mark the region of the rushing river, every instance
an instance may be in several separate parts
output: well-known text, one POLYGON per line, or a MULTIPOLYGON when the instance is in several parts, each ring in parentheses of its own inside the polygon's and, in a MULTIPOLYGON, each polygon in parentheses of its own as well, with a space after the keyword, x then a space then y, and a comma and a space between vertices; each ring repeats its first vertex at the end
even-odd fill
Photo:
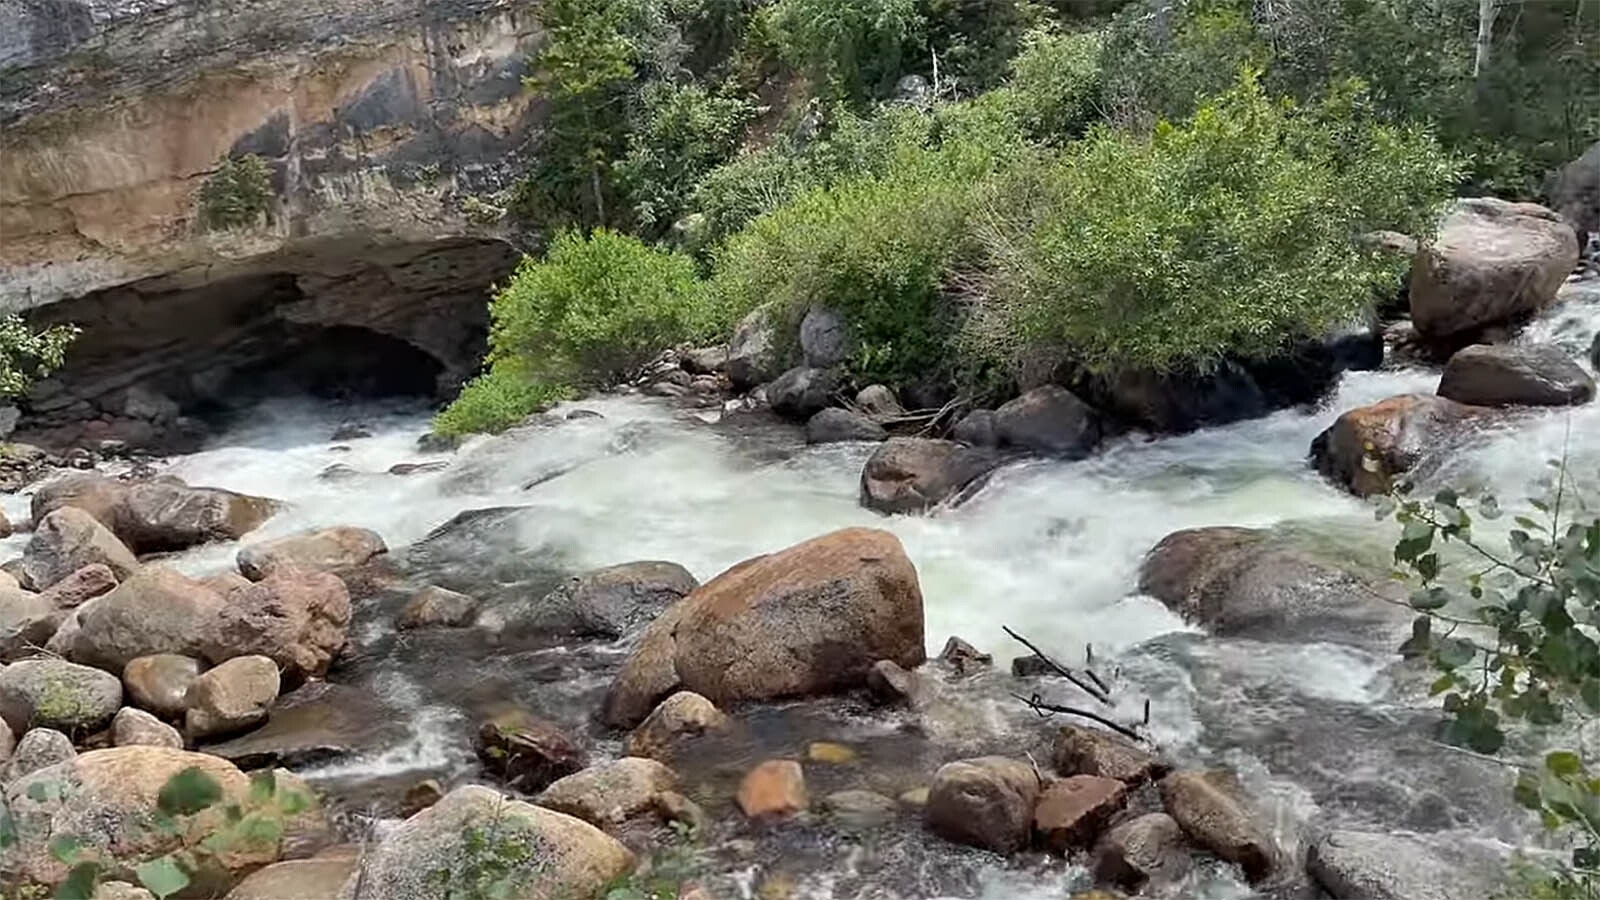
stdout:
MULTIPOLYGON (((1491 842, 1520 840, 1523 820, 1504 808, 1505 778, 1495 767, 1438 749, 1426 739, 1427 698, 1395 672, 1393 654, 1331 644, 1227 642, 1204 637, 1133 587, 1142 554, 1171 530, 1203 525, 1294 525, 1361 561, 1380 564, 1394 536, 1363 503, 1326 484, 1305 464, 1309 442, 1341 411, 1400 393, 1433 391, 1438 372, 1406 369, 1348 374, 1326 405, 1168 439, 1123 438, 1093 459, 1074 463, 1034 462, 1007 468, 968 504, 932 517, 879 517, 857 504, 858 477, 870 445, 803 446, 797 428, 707 422, 708 415, 633 397, 603 397, 572 404, 603 415, 471 442, 454 454, 424 454, 415 447, 428 422, 421 410, 279 402, 262 406, 204 452, 171 460, 163 469, 191 482, 282 498, 292 506, 249 540, 335 523, 372 527, 398 551, 464 510, 509 505, 534 507, 516 520, 515 541, 527 556, 572 571, 638 559, 676 560, 704 581, 738 561, 850 524, 889 528, 902 539, 923 580, 930 655, 957 634, 1004 661, 1023 652, 1000 631, 1005 624, 1074 659, 1090 644, 1105 668, 1119 668, 1120 715, 1135 719, 1151 701, 1150 733, 1179 760, 1231 764, 1275 811, 1281 836, 1290 844, 1308 825, 1448 831, 1491 842), (335 445, 328 437, 340 422, 355 419, 369 426, 374 436, 335 445), (448 459, 442 471, 397 476, 391 465, 448 459), (335 464, 355 471, 338 480, 318 476, 335 464)), ((409 737, 379 751, 314 767, 307 774, 338 790, 372 779, 405 780, 470 771, 473 723, 455 702, 479 679, 511 685, 578 722, 597 699, 610 650, 530 689, 520 665, 397 641, 387 615, 363 606, 351 631, 363 683, 406 712, 409 737)), ((1007 866, 917 834, 913 821, 898 839, 853 844, 811 834, 790 835, 780 856, 758 850, 714 858, 724 889, 751 896, 780 869, 797 897, 1057 897, 1088 884, 1081 870, 1044 860, 1007 866)), ((1449 478, 1490 483, 1506 502, 1537 491, 1546 459, 1565 454, 1579 483, 1600 498, 1600 403, 1517 418, 1463 450, 1446 468, 1449 478)), ((918 784, 950 751, 910 749, 902 732, 870 716, 822 712, 777 721, 749 752, 799 752, 791 742, 826 737, 879 749, 875 788, 918 784)), ((1007 695, 1003 670, 971 690, 948 745, 1001 752, 1047 729, 1007 695)), ((1568 290, 1573 299, 1528 329, 1524 339, 1555 340, 1581 357, 1600 322, 1600 289, 1568 290)), ((1250 892, 1220 872, 1201 872, 1185 888, 1188 896, 1243 897, 1250 892)), ((173 561, 195 574, 229 567, 236 547, 217 545, 173 561)), ((26 498, 7 498, 8 513, 23 512, 26 498)))

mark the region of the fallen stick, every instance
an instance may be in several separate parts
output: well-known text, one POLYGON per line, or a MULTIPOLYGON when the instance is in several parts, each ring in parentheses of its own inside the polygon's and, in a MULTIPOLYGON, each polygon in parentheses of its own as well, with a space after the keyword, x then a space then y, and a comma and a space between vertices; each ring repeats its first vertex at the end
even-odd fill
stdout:
POLYGON ((1148 739, 1133 729, 1093 712, 1072 707, 1045 703, 1037 694, 1027 697, 1013 692, 1011 695, 1022 701, 1042 718, 1047 718, 1052 714, 1065 714, 1085 718, 1101 724, 1133 740, 1143 743, 1149 743, 1148 739))
POLYGON ((1006 626, 1002 626, 1003 630, 1012 638, 1031 650, 1041 661, 1104 705, 1112 705, 1105 690, 1097 685, 1088 683, 1078 677, 1075 672, 1054 660, 1035 645, 1006 626))

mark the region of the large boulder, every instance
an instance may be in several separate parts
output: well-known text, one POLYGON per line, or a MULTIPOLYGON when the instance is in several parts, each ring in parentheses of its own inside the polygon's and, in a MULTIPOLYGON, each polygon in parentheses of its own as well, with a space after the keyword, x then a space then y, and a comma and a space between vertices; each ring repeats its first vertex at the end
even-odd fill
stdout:
POLYGON ((1089 775, 1115 779, 1130 785, 1136 785, 1148 780, 1165 769, 1155 756, 1124 738, 1111 732, 1086 726, 1068 725, 1060 729, 1053 749, 1052 760, 1058 773, 1064 776, 1089 775))
POLYGON ((1069 458, 1080 458, 1089 455, 1101 441, 1102 428, 1099 413, 1065 388, 1055 385, 1045 385, 1033 389, 1003 404, 994 414, 995 434, 1000 444, 1033 452, 1069 458))
POLYGON ((166 718, 182 717, 187 708, 187 693, 191 684, 199 677, 202 664, 195 658, 176 654, 153 654, 128 661, 122 672, 122 680, 129 699, 134 705, 166 718))
POLYGON ((805 430, 807 443, 814 444, 859 441, 877 442, 887 439, 887 432, 884 427, 865 414, 841 408, 831 407, 816 412, 807 422, 805 430))
POLYGON ((1435 458, 1453 442, 1470 432, 1470 426, 1489 412, 1485 408, 1466 405, 1447 398, 1421 394, 1395 396, 1377 403, 1345 412, 1313 441, 1310 454, 1317 471, 1358 496, 1387 493, 1395 478, 1435 458))
POLYGON ((1307 852, 1307 872, 1334 900, 1454 900, 1458 898, 1506 896, 1503 892, 1508 886, 1504 861, 1493 852, 1471 852, 1467 841, 1429 839, 1416 835, 1352 831, 1332 831, 1315 840, 1307 852))
POLYGON ((946 840, 1007 854, 1023 849, 1028 845, 1033 813, 1042 787, 1030 763, 1005 757, 990 756, 947 763, 936 771, 924 811, 925 823, 930 830, 946 840))
POLYGON ((855 342, 849 325, 837 311, 824 306, 813 306, 807 312, 800 325, 799 340, 805 365, 816 368, 826 368, 845 363, 855 352, 855 342))
POLYGON ((185 746, 183 739, 176 729, 147 712, 131 707, 123 707, 113 718, 111 729, 113 746, 154 746, 181 749, 185 746))
POLYGON ((351 616, 350 598, 343 580, 330 573, 292 571, 275 574, 247 589, 239 589, 230 594, 224 607, 199 630, 201 656, 215 664, 238 656, 256 654, 270 658, 282 669, 284 681, 291 686, 325 674, 334 657, 343 649, 351 616))
POLYGON ((1464 404, 1480 406, 1562 406, 1586 403, 1595 396, 1595 381, 1581 366, 1558 347, 1550 345, 1471 345, 1455 353, 1446 364, 1437 392, 1441 396, 1464 404))
POLYGON ((832 370, 806 367, 801 366, 784 372, 767 385, 767 397, 772 410, 781 416, 799 422, 805 422, 816 413, 833 404, 835 395, 841 384, 832 370))
POLYGON ((240 572, 251 581, 260 581, 275 573, 296 570, 312 572, 340 572, 364 565, 376 556, 387 552, 387 546, 378 534, 368 529, 346 526, 305 531, 241 548, 236 557, 240 572))
POLYGON ((538 600, 518 599, 486 610, 480 618, 480 625, 497 633, 516 634, 534 633, 578 637, 616 639, 639 630, 699 586, 692 574, 676 563, 661 561, 638 561, 611 566, 567 578, 561 584, 538 600))
POLYGON ((671 770, 655 760, 632 757, 627 757, 593 766, 565 776, 551 784, 537 799, 538 805, 581 819, 597 827, 611 829, 639 816, 654 812, 659 795, 676 791, 677 778, 671 770))
POLYGON ((1393 581, 1378 574, 1367 575, 1343 562, 1311 550, 1304 541, 1265 530, 1231 527, 1184 529, 1165 536, 1147 555, 1140 569, 1139 589, 1215 635, 1262 640, 1319 640, 1373 647, 1386 646, 1395 630, 1408 621, 1403 592, 1393 581))
POLYGON ((950 441, 922 438, 901 437, 889 439, 873 453, 863 469, 861 480, 861 505, 886 514, 919 513, 954 497, 994 470, 1001 460, 994 452, 950 441))
MULTIPOLYGON (((339 900, 402 897, 412 900, 447 900, 453 885, 462 883, 475 857, 468 844, 474 834, 493 833, 517 854, 530 853, 525 862, 526 878, 510 880, 515 887, 505 894, 507 900, 566 900, 599 896, 606 886, 633 870, 635 856, 617 841, 583 820, 510 798, 483 786, 462 786, 398 826, 361 857, 359 866, 339 895, 339 900)), ((502 847, 489 847, 491 855, 505 852, 502 847)))
POLYGON ((1581 156, 1564 166, 1551 178, 1547 191, 1552 207, 1577 229, 1580 245, 1586 235, 1591 236, 1600 231, 1600 140, 1589 146, 1581 156))
POLYGON ((1226 361, 1214 371, 1202 373, 1190 372, 1161 373, 1149 370, 1128 369, 1107 377, 1088 381, 1084 386, 1085 394, 1121 421, 1155 433, 1182 433, 1206 426, 1223 424, 1266 414, 1270 404, 1260 385, 1243 367, 1226 361))
POLYGON ((497 713, 481 724, 476 751, 488 770, 498 776, 510 787, 527 794, 535 794, 554 782, 580 771, 588 764, 587 752, 556 724, 540 718, 521 708, 510 708, 497 713))
MULTIPOLYGON (((89 852, 103 855, 114 863, 136 863, 161 854, 196 846, 229 824, 224 807, 232 803, 250 807, 251 780, 227 761, 204 754, 153 746, 130 746, 91 751, 36 771, 5 786, 6 798, 19 823, 20 842, 0 854, 0 867, 27 882, 53 886, 65 880, 70 869, 49 851, 50 835, 76 835, 89 852), (196 813, 177 816, 179 828, 150 828, 150 814, 158 808, 158 796, 173 777, 192 768, 213 780, 221 791, 216 803, 196 813), (36 785, 53 785, 59 789, 39 791, 36 785)), ((327 827, 313 796, 307 798, 311 806, 291 819, 282 835, 232 843, 220 853, 195 854, 199 866, 190 873, 197 892, 206 897, 224 891, 245 874, 279 858, 284 848, 299 835, 327 827)), ((278 777, 278 790, 289 790, 286 778, 278 777)))
POLYGON ((1175 820, 1164 813, 1154 812, 1121 823, 1104 834, 1094 849, 1093 870, 1097 881, 1115 884, 1137 892, 1147 883, 1166 884, 1180 879, 1192 866, 1183 831, 1175 820))
POLYGON ((119 580, 128 577, 140 567, 133 553, 91 515, 79 509, 68 507, 53 511, 40 520, 25 549, 22 563, 27 582, 39 590, 47 589, 86 566, 97 564, 106 566, 119 580))
POLYGON ((1436 239, 1420 248, 1411 271, 1409 292, 1412 320, 1419 332, 1428 337, 1450 337, 1532 314, 1549 305, 1577 261, 1579 248, 1575 231, 1554 212, 1534 204, 1508 202, 1491 198, 1458 200, 1442 219, 1436 239))
POLYGON ((848 528, 737 565, 703 585, 658 617, 646 631, 608 691, 602 718, 613 727, 632 727, 644 719, 662 699, 683 688, 719 703, 827 694, 862 686, 873 663, 884 658, 912 668, 925 660, 922 598, 915 569, 894 534, 876 529, 848 528))
POLYGON ((277 697, 281 686, 277 664, 265 656, 249 655, 230 659, 201 675, 190 684, 186 698, 185 729, 192 739, 199 740, 246 730, 262 723, 267 719, 269 707, 277 697))
POLYGON ((1259 815, 1251 806, 1236 776, 1224 770, 1176 772, 1163 778, 1159 785, 1163 805, 1190 840, 1226 861, 1237 864, 1253 884, 1272 874, 1280 860, 1280 855, 1269 831, 1259 815))
POLYGON ((60 659, 46 657, 20 661, 0 669, 0 715, 15 733, 22 733, 33 727, 51 728, 70 733, 87 733, 107 725, 122 705, 122 685, 116 677, 94 668, 75 664, 60 659))
POLYGON ((736 326, 729 343, 724 368, 732 385, 738 390, 748 390, 769 381, 778 374, 778 356, 774 340, 775 330, 769 311, 763 308, 748 313, 736 326))
POLYGON ((72 660, 118 673, 134 658, 156 654, 202 655, 205 634, 226 605, 221 597, 193 580, 165 567, 146 566, 112 591, 85 604, 77 613, 77 627, 68 651, 72 660))
POLYGON ((73 475, 41 487, 32 497, 32 511, 35 522, 62 506, 75 506, 91 514, 138 554, 180 550, 214 541, 236 540, 265 522, 280 507, 277 501, 215 488, 191 487, 176 478, 164 477, 148 481, 125 483, 94 474, 73 475))

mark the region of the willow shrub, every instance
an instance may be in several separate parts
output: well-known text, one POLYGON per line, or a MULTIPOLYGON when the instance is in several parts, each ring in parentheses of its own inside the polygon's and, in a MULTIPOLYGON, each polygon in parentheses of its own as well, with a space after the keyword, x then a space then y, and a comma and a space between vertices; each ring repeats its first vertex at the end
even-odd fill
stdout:
POLYGON ((1353 240, 1362 232, 1383 228, 1416 233, 1427 224, 1457 174, 1453 162, 1422 129, 1375 124, 1366 112, 1359 85, 1349 85, 1319 104, 1303 108, 1267 96, 1249 70, 1236 87, 1202 104, 1188 124, 1161 123, 1150 136, 1102 128, 1067 149, 1051 167, 1013 173, 992 191, 985 235, 989 250, 984 305, 968 326, 969 346, 1005 365, 1036 354, 1101 372, 1119 369, 1203 370, 1225 357, 1269 357, 1295 339, 1316 335, 1361 313, 1377 290, 1399 276, 1398 264, 1353 240))
POLYGON ((629 377, 663 348, 688 340, 706 337, 723 327, 689 257, 647 245, 635 237, 597 228, 590 236, 569 230, 556 235, 543 259, 525 258, 507 286, 490 302, 491 326, 488 372, 468 384, 456 401, 436 418, 435 430, 445 434, 499 431, 581 387, 599 385, 629 377))

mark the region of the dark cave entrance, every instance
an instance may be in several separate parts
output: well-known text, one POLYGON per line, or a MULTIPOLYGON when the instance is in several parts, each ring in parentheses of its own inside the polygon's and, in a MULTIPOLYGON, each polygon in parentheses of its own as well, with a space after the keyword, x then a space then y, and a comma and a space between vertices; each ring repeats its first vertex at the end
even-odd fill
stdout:
POLYGON ((433 398, 439 393, 441 377, 447 373, 443 362, 406 341, 362 327, 338 325, 325 327, 303 326, 285 343, 289 349, 281 356, 264 359, 231 373, 223 392, 232 405, 266 397, 303 394, 336 401, 409 397, 433 398))

